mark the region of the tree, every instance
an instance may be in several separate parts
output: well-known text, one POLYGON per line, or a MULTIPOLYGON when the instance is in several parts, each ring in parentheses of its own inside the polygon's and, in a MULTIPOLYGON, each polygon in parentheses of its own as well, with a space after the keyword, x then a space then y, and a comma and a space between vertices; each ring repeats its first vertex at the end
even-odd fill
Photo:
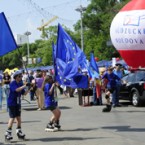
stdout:
MULTIPOLYGON (((84 46, 85 46, 84 50, 87 56, 89 56, 91 50, 94 50, 94 54, 100 58, 98 59, 111 59, 114 54, 116 51, 114 47, 112 46, 107 46, 107 41, 111 40, 110 39, 110 26, 112 21, 114 17, 123 5, 124 5, 130 0, 125 0, 120 3, 116 0, 91 0, 91 2, 88 6, 86 10, 83 15, 84 37, 84 46)), ((80 27, 80 22, 79 20, 75 26, 75 30, 78 31, 79 31, 80 27)))

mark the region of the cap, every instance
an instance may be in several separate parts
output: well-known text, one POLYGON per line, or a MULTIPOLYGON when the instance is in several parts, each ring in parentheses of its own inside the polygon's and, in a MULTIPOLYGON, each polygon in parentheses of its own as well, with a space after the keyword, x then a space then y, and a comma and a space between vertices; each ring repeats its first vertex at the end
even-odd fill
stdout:
POLYGON ((120 63, 116 63, 115 66, 122 66, 122 64, 120 63))
POLYGON ((17 70, 19 71, 15 71, 13 75, 14 80, 16 77, 17 76, 23 73, 21 72, 23 71, 17 70))

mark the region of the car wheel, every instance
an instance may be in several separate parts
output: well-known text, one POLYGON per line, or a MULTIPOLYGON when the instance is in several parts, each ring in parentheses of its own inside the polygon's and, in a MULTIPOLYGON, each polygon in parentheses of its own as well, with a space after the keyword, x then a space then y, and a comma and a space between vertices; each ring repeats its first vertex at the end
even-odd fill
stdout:
POLYGON ((133 106, 139 106, 140 105, 139 102, 139 95, 138 91, 134 91, 132 94, 132 102, 133 106))

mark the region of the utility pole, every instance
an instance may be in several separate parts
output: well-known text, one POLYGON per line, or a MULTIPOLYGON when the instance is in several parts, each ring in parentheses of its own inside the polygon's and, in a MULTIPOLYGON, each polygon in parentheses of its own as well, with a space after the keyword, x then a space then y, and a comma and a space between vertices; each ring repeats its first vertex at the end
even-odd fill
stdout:
POLYGON ((23 34, 27 36, 27 56, 28 60, 30 56, 29 43, 29 35, 31 35, 31 32, 27 31, 23 34))
POLYGON ((84 44, 83 31, 83 13, 86 9, 84 6, 83 8, 81 4, 80 7, 75 10, 79 12, 80 12, 81 20, 81 46, 82 52, 84 49, 84 44))

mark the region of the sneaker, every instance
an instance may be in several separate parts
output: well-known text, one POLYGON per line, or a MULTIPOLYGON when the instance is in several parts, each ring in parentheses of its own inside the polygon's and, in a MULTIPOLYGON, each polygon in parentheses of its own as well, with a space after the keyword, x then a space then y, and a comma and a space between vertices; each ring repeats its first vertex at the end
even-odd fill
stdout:
POLYGON ((36 110, 40 111, 43 109, 39 108, 36 110))
POLYGON ((54 126, 54 130, 58 131, 61 130, 61 126, 58 124, 54 123, 53 126, 54 126))
POLYGON ((19 139, 24 139, 25 137, 25 135, 20 128, 17 128, 16 131, 16 133, 19 139))
POLYGON ((12 131, 11 130, 7 130, 5 134, 5 141, 9 141, 13 139, 12 135, 12 131))
POLYGON ((110 112, 111 110, 111 105, 109 104, 107 104, 105 108, 102 109, 102 112, 110 112))
POLYGON ((45 129, 45 131, 49 132, 53 132, 57 129, 55 128, 54 130, 54 126, 52 124, 48 123, 45 129))

